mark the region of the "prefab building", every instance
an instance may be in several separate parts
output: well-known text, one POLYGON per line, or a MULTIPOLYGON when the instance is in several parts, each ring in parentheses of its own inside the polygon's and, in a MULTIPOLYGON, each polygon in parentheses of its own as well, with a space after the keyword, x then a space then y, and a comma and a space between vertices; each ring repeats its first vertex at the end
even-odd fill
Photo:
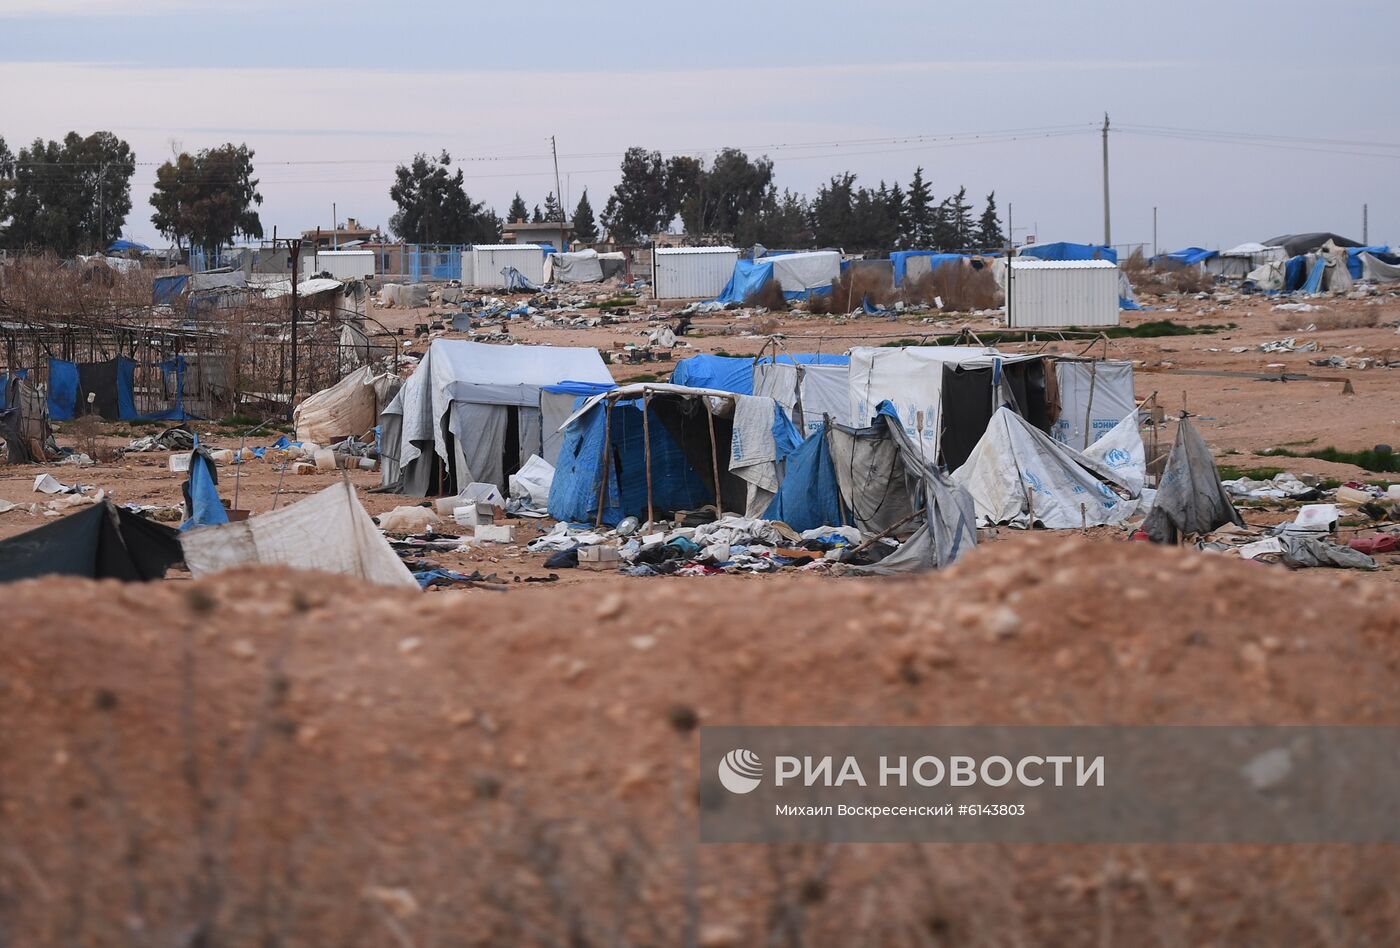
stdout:
POLYGON ((308 249, 302 253, 298 263, 300 276, 309 277, 324 273, 337 280, 346 281, 362 280, 374 277, 376 272, 375 252, 368 250, 323 250, 308 249))
POLYGON ((505 288, 506 281, 502 271, 512 266, 530 282, 541 285, 544 281, 544 249, 537 244, 500 244, 496 245, 476 245, 462 252, 462 281, 463 285, 487 288, 505 288))
POLYGON ((699 299, 710 300, 719 296, 732 276, 739 254, 737 249, 729 247, 686 247, 682 248, 655 248, 652 252, 652 269, 655 299, 699 299))
POLYGON ((1119 324, 1120 272, 1116 264, 1107 260, 1046 260, 1019 258, 1010 261, 1008 304, 1008 328, 1092 327, 1115 326, 1119 324))

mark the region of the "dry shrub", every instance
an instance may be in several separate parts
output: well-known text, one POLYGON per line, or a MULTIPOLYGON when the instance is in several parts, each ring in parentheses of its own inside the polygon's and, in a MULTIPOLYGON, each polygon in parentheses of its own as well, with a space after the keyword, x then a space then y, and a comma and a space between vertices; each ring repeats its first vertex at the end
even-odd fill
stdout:
POLYGON ((944 310, 961 312, 994 308, 1003 303, 1003 296, 990 265, 974 266, 969 263, 947 263, 904 284, 903 297, 906 303, 936 305, 940 299, 944 310))
POLYGON ((744 306, 753 308, 762 307, 770 310, 781 311, 786 310, 788 306, 781 286, 777 280, 769 280, 758 290, 746 297, 744 301, 744 306))
POLYGON ((863 300, 867 298, 872 305, 881 306, 891 305, 900 298, 888 274, 880 270, 870 268, 848 267, 835 282, 831 293, 810 298, 808 307, 811 312, 822 314, 844 314, 860 309, 863 300))
POLYGON ((1138 248, 1119 266, 1137 292, 1164 295, 1175 293, 1192 294, 1211 290, 1214 286, 1214 278, 1199 265, 1185 266, 1174 264, 1152 265, 1138 248))
POLYGON ((1374 328, 1380 324, 1380 314, 1373 309, 1365 311, 1342 313, 1292 313, 1285 317, 1280 324, 1280 330, 1297 331, 1311 327, 1317 331, 1362 328, 1374 328))

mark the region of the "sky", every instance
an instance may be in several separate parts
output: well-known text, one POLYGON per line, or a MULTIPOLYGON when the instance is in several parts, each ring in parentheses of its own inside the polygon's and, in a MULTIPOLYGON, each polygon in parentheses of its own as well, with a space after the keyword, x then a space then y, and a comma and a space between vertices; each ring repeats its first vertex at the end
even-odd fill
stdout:
POLYGON ((503 214, 516 190, 533 206, 555 187, 549 139, 555 136, 567 207, 586 189, 598 211, 616 183, 620 154, 631 145, 705 157, 728 145, 774 159, 777 186, 811 194, 835 173, 853 171, 861 183, 906 182, 920 165, 939 199, 965 184, 977 207, 992 190, 1017 239, 1102 241, 1102 121, 1109 114, 1112 242, 1153 244, 1153 207, 1158 208, 1157 246, 1224 248, 1285 233, 1325 230, 1362 239, 1362 205, 1368 205, 1370 242, 1400 244, 1400 109, 1392 45, 1400 30, 1400 3, 1355 0, 1328 19, 1314 0, 1179 0, 1171 5, 989 0, 980 2, 781 0, 569 4, 419 0, 411 4, 346 0, 322 4, 184 0, 0 0, 0 133, 14 150, 35 139, 109 129, 131 143, 138 161, 126 236, 163 246, 148 218, 155 167, 176 152, 236 142, 254 149, 266 234, 330 225, 332 212, 386 228, 394 207, 388 195, 394 167, 420 152, 448 151, 464 171, 469 195, 503 214))

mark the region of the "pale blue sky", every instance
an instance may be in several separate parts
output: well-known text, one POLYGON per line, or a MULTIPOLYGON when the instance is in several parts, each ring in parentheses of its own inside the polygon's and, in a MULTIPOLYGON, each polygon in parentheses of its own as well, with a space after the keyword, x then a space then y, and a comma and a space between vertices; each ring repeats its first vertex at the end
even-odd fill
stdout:
POLYGON ((503 211, 515 189, 535 204, 554 186, 547 139, 557 134, 570 205, 585 186, 599 208, 616 180, 617 155, 630 144, 698 154, 731 144, 774 157, 779 185, 810 193, 834 173, 849 169, 866 182, 906 180, 921 163, 940 197, 958 185, 1014 204, 1018 238, 1034 225, 1041 240, 1095 240, 1102 237, 1099 138, 1091 129, 1106 110, 1124 130, 1111 136, 1115 242, 1151 241, 1152 206, 1160 206, 1160 244, 1227 246, 1288 231, 1327 229, 1361 237, 1361 204, 1370 203, 1371 240, 1400 242, 1400 128, 1393 49, 1400 13, 1395 3, 1355 2, 1328 9, 1302 0, 1105 5, 1074 0, 964 4, 878 0, 852 7, 832 2, 513 4, 453 2, 290 4, 256 0, 218 6, 190 0, 0 0, 0 133, 15 147, 34 138, 109 127, 132 143, 140 162, 128 231, 149 240, 149 181, 170 150, 245 140, 257 153, 267 231, 329 224, 331 204, 369 224, 387 224, 392 166, 418 150, 448 150, 463 160, 471 195, 503 211), (1236 142, 1159 137, 1131 125, 1250 135, 1236 142), (938 141, 928 136, 1031 129, 1057 130, 938 141), (1295 139, 1260 147, 1257 135, 1295 139))

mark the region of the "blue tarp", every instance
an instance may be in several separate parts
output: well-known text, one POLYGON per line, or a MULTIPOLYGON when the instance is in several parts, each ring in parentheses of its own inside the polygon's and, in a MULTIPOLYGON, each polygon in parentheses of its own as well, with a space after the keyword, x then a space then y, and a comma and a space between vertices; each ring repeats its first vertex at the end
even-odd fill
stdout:
POLYGON ((1326 258, 1319 255, 1313 262, 1312 266, 1302 287, 1303 293, 1316 294, 1321 292, 1323 276, 1326 268, 1326 258))
POLYGON ((604 393, 616 387, 616 383, 600 383, 569 380, 565 380, 556 384, 543 386, 542 391, 557 394, 567 394, 586 397, 604 393))
POLYGON ((155 277, 153 287, 152 299, 153 305, 172 305, 176 303, 179 296, 186 291, 189 280, 189 275, 155 277))
POLYGON ((131 359, 119 356, 116 361, 116 386, 117 414, 119 420, 136 420, 139 416, 135 406, 134 391, 134 374, 137 363, 131 359))
POLYGON ((1218 252, 1198 247, 1189 247, 1161 255, 1153 260, 1154 263, 1160 262, 1171 263, 1183 266, 1190 266, 1198 264, 1218 256, 1218 252))
POLYGON ((731 357, 701 354, 677 362, 671 377, 671 383, 691 387, 715 389, 740 394, 753 394, 752 384, 753 368, 757 361, 762 363, 849 365, 849 356, 836 354, 795 353, 764 357, 760 360, 747 357, 731 357))
POLYGON ((151 250, 148 246, 126 239, 116 239, 106 249, 107 253, 126 251, 134 251, 143 252, 151 250))
POLYGON ((1349 272, 1353 279, 1361 279, 1363 274, 1362 263, 1359 257, 1361 253, 1380 254, 1389 254, 1391 251, 1389 246, 1370 246, 1362 247, 1347 248, 1347 259, 1349 272))
MULTIPOLYGON (((591 524, 597 520, 600 481, 604 468, 604 437, 607 409, 602 402, 565 430, 547 505, 550 515, 559 520, 591 524)), ((647 491, 644 433, 641 403, 634 401, 618 402, 612 410, 607 470, 607 488, 603 522, 611 527, 627 516, 646 517, 647 491)), ((653 503, 658 510, 694 509, 714 501, 712 493, 686 460, 680 448, 652 409, 650 417, 653 503)))
POLYGON ((75 416, 79 385, 77 364, 66 360, 48 359, 48 402, 50 419, 54 421, 72 420, 75 416))
POLYGON ((907 272, 907 265, 910 258, 919 257, 930 257, 930 270, 935 269, 949 262, 965 259, 968 255, 927 250, 891 251, 890 258, 892 263, 894 286, 902 285, 907 272))
POLYGON ((741 304, 749 297, 759 291, 772 277, 773 267, 771 262, 754 261, 738 259, 730 279, 719 295, 716 301, 726 305, 741 304))
POLYGON ((539 286, 530 281, 516 267, 507 267, 502 270, 505 282, 504 289, 509 292, 538 292, 539 286))
POLYGON ((191 456, 189 472, 183 491, 186 508, 189 518, 180 525, 179 530, 183 531, 197 527, 214 526, 229 522, 227 514, 218 493, 216 483, 217 479, 213 462, 204 451, 200 450, 196 435, 195 450, 191 456))
POLYGON ((1307 280, 1306 258, 1300 255, 1289 258, 1285 264, 1284 284, 1283 293, 1292 293, 1301 289, 1307 280))
POLYGON ((1054 243, 1026 245, 1021 248, 1020 255, 1033 257, 1044 260, 1063 261, 1090 260, 1103 259, 1117 263, 1117 254, 1111 247, 1067 242, 1056 242, 1054 243))
POLYGON ((787 457, 783 482, 763 517, 780 520, 799 531, 844 524, 836 474, 824 430, 811 435, 787 457))

